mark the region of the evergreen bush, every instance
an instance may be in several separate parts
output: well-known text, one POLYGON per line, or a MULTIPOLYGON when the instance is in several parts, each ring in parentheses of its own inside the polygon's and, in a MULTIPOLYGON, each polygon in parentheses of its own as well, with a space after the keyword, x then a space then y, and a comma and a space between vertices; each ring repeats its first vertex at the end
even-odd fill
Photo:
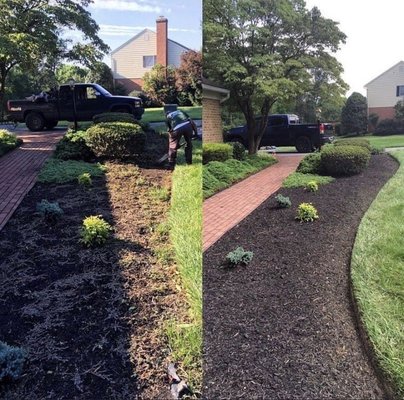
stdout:
POLYGON ((225 161, 233 157, 233 146, 227 143, 203 143, 203 164, 206 164, 212 161, 225 161))
POLYGON ((14 347, 0 341, 0 381, 6 378, 14 380, 18 379, 21 375, 23 369, 23 365, 25 361, 27 355, 25 351, 18 347, 14 347))

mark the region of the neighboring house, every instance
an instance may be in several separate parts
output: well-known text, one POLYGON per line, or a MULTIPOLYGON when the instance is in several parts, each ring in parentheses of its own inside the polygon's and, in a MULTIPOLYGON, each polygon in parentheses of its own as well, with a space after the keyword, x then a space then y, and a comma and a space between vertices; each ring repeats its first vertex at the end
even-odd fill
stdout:
POLYGON ((404 100, 404 61, 401 61, 365 85, 367 91, 368 115, 375 114, 379 115, 379 121, 385 119, 394 118, 395 114, 394 106, 400 101, 404 100))
POLYGON ((159 17, 156 21, 156 32, 149 29, 145 29, 116 49, 111 54, 111 67, 115 81, 123 84, 128 91, 137 90, 141 90, 143 83, 142 79, 145 73, 149 71, 157 63, 166 66, 170 65, 178 67, 180 64, 182 54, 190 49, 168 38, 168 20, 164 17, 159 17))
POLYGON ((202 112, 203 138, 204 143, 210 143, 214 142, 218 143, 223 142, 222 117, 221 116, 221 103, 228 99, 230 94, 229 90, 224 88, 217 84, 210 81, 205 78, 202 78, 202 90, 203 88, 202 103, 203 108, 202 112))

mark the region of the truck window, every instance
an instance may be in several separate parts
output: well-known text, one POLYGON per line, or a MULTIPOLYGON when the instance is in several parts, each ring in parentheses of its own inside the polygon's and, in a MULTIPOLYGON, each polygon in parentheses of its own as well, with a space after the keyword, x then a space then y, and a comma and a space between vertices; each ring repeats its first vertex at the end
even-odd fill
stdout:
POLYGON ((96 99, 101 95, 95 88, 91 87, 87 87, 86 90, 86 98, 89 99, 96 99))
POLYGON ((277 117, 273 117, 269 118, 268 124, 269 126, 273 126, 284 125, 284 121, 285 121, 284 117, 280 116, 275 116, 277 117))

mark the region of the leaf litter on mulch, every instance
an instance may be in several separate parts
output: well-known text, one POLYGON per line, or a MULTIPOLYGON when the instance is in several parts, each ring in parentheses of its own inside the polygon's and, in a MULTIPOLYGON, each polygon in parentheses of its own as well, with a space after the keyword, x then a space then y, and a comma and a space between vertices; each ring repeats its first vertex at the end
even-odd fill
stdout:
POLYGON ((291 198, 292 208, 279 210, 273 195, 204 253, 203 299, 204 309, 204 366, 203 399, 385 399, 386 395, 359 338, 351 303, 349 269, 351 252, 357 229, 363 215, 381 188, 397 169, 397 163, 386 155, 373 156, 367 170, 359 175, 347 178, 341 178, 330 184, 321 186, 318 192, 312 193, 301 189, 280 189, 280 193, 291 198), (221 267, 227 254, 239 246, 254 253, 253 261, 247 266, 231 270, 221 267), (311 202, 318 209, 319 219, 312 223, 300 223, 295 220, 297 206, 303 202, 311 202))
POLYGON ((166 217, 169 203, 150 196, 150 188, 170 186, 168 171, 150 169, 144 170, 130 164, 110 163, 105 178, 93 178, 93 187, 86 189, 74 183, 58 185, 52 184, 37 184, 26 197, 12 218, 0 233, 0 340, 23 347, 29 354, 21 379, 14 383, 6 382, 0 385, 0 399, 145 399, 164 398, 169 395, 166 373, 169 357, 169 350, 164 338, 162 323, 176 312, 179 301, 173 278, 173 266, 160 264, 153 250, 156 244, 155 229, 166 217), (102 215, 114 228, 113 238, 103 247, 86 249, 79 242, 79 229, 84 218, 90 215, 102 215), (36 203, 43 199, 58 201, 65 213, 62 219, 52 226, 34 215, 36 203))

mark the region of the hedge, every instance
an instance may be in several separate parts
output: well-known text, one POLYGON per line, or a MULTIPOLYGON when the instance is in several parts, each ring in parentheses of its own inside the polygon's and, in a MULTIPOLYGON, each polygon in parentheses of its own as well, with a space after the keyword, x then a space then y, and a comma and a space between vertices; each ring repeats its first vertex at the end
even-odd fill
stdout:
POLYGON ((233 157, 233 146, 229 144, 225 143, 203 143, 203 164, 207 164, 208 162, 215 161, 219 161, 223 162, 233 157))

